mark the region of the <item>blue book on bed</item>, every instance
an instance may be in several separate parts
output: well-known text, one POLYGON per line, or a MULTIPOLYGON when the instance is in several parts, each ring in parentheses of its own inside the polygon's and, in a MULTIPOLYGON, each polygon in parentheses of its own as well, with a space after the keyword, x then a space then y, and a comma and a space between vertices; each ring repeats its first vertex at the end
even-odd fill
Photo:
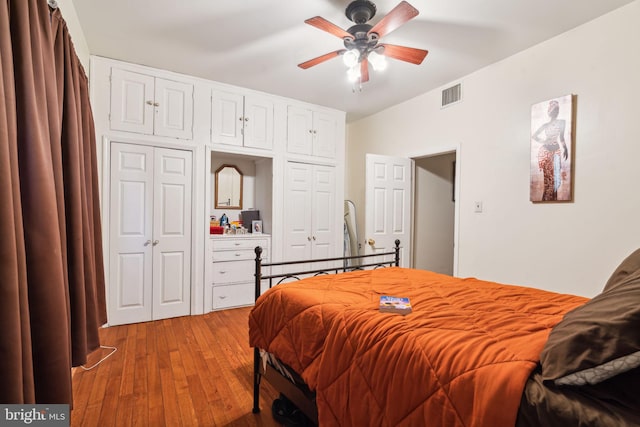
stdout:
POLYGON ((393 313, 405 315, 411 313, 412 309, 410 301, 408 297, 400 297, 388 296, 384 295, 380 297, 380 301, 379 308, 380 312, 393 313))

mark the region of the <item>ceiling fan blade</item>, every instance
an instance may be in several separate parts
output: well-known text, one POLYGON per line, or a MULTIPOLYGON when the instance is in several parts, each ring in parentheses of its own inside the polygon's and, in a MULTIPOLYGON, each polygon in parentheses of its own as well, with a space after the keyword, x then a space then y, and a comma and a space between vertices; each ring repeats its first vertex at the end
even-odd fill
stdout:
POLYGON ((297 65, 303 69, 307 69, 314 66, 331 59, 340 55, 346 51, 345 49, 341 49, 336 51, 328 53, 312 59, 297 65))
POLYGON ((361 84, 369 81, 369 71, 368 62, 367 58, 363 58, 360 63, 360 69, 361 75, 360 80, 361 84))
POLYGON ((402 1, 367 32, 368 34, 377 33, 379 38, 380 38, 390 33, 419 14, 418 10, 405 1, 402 1))
POLYGON ((378 45, 384 47, 383 55, 392 58, 403 61, 412 63, 417 65, 421 64, 424 59, 427 55, 429 51, 420 49, 402 46, 393 45, 387 44, 378 45))
POLYGON ((310 18, 304 21, 306 23, 319 29, 329 33, 343 39, 346 37, 353 38, 351 34, 334 24, 319 16, 315 16, 317 17, 310 18))

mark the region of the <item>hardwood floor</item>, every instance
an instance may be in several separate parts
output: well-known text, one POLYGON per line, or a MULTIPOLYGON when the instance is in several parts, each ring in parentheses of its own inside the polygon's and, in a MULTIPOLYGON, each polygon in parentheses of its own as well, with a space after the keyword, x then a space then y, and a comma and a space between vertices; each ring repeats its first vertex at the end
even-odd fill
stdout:
MULTIPOLYGON (((248 344, 248 315, 250 308, 240 308, 199 315, 105 328, 101 332, 101 343, 106 346, 116 346, 118 351, 92 370, 73 369, 74 406, 71 415, 71 426, 152 426, 277 426, 271 415, 271 403, 278 394, 263 380, 261 387, 261 413, 252 414, 253 378, 253 351, 248 344)), ((91 366, 110 351, 101 349, 91 354, 86 366, 91 366)))

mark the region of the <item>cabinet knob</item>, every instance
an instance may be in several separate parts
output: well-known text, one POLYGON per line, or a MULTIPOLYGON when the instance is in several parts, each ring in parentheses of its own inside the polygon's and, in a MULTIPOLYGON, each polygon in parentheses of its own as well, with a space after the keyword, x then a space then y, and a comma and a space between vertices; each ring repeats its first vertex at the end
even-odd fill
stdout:
POLYGON ((149 246, 147 245, 151 244, 151 240, 147 240, 143 245, 144 246, 149 246))
POLYGON ((307 239, 309 240, 307 241, 311 241, 311 237, 309 235, 307 239))
POLYGON ((147 103, 145 104, 152 106, 154 105, 153 101, 149 100, 145 102, 147 103))
POLYGON ((155 245, 159 244, 159 240, 154 240, 153 242, 153 246, 157 246, 155 245))
POLYGON ((248 116, 247 118, 246 116, 244 119, 245 122, 248 122, 249 120, 248 116))
POLYGON ((313 241, 316 241, 316 236, 314 236, 312 237, 313 241))

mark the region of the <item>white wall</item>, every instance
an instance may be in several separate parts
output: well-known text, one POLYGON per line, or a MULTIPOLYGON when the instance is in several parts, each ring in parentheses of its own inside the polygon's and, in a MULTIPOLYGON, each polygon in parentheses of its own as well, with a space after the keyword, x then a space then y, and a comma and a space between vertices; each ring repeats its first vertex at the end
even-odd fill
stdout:
MULTIPOLYGON (((640 192, 637 187, 640 182, 640 27, 640 0, 463 78, 463 103, 444 109, 440 108, 440 89, 419 96, 409 101, 349 125, 347 131, 347 169, 346 198, 353 200, 359 208, 361 229, 364 200, 364 156, 365 152, 413 157, 442 146, 460 146, 458 266, 457 275, 525 285, 588 296, 598 293, 613 270, 624 257, 640 246, 640 192), (574 197, 573 203, 533 204, 529 201, 530 111, 532 104, 567 94, 577 94, 574 197), (483 201, 484 213, 473 212, 474 201, 483 201)), ((428 71, 428 58, 422 66, 428 71)))
POLYGON ((58 6, 69 30, 76 52, 88 76, 89 73, 90 59, 90 54, 87 42, 78 18, 75 7, 72 0, 57 0, 58 6))

